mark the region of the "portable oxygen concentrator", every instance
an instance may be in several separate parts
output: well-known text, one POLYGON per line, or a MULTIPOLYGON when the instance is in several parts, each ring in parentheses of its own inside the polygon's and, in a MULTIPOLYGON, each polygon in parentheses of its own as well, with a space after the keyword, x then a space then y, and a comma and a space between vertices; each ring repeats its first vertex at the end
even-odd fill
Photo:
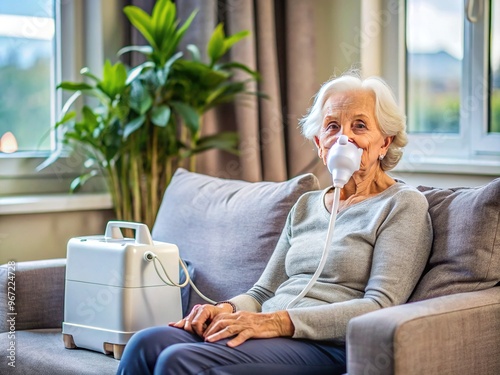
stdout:
POLYGON ((152 240, 149 230, 145 224, 112 221, 107 224, 104 236, 91 236, 72 238, 68 243, 65 288, 64 320, 62 329, 65 348, 74 348, 79 347, 114 355, 115 359, 120 359, 125 345, 134 333, 148 327, 162 325, 182 319, 181 295, 180 288, 166 285, 159 276, 150 255, 154 254, 161 262, 170 279, 179 283, 179 254, 177 246, 152 240), (135 229, 135 238, 124 238, 120 228, 135 229))

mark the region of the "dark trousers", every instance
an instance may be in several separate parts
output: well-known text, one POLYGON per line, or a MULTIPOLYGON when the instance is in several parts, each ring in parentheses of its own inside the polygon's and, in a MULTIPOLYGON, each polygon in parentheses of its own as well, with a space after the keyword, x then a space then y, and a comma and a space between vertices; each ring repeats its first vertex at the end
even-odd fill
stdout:
POLYGON ((257 339, 249 340, 235 348, 226 347, 227 339, 214 343, 205 343, 202 338, 181 329, 163 326, 150 328, 137 332, 127 344, 120 363, 117 374, 122 375, 140 375, 144 374, 165 375, 256 375, 273 375, 284 374, 288 375, 327 374, 332 375, 345 373, 345 364, 346 360, 345 347, 323 342, 285 338, 257 339))

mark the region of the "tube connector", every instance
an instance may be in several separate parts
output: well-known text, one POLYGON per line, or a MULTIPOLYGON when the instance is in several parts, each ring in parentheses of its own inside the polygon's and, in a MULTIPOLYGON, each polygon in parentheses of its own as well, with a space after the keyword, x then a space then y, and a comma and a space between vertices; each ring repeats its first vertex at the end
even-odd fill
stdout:
POLYGON ((149 262, 153 261, 156 256, 152 251, 148 251, 144 253, 143 257, 145 261, 149 262))

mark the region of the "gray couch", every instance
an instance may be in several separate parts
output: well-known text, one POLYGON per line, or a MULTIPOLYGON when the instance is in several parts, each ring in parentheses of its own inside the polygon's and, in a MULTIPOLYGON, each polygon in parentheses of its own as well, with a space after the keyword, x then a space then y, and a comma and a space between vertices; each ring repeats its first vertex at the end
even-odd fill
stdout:
MULTIPOLYGON (((419 187, 428 198, 434 230, 433 249, 425 272, 407 304, 384 309, 355 318, 349 323, 347 340, 348 356, 348 371, 350 375, 373 374, 500 374, 500 178, 481 188, 438 189, 419 187)), ((166 192, 152 233, 153 239, 177 244, 183 258, 193 264, 195 285, 214 300, 223 300, 248 289, 257 278, 268 260, 291 206, 302 193, 319 188, 316 178, 311 175, 304 175, 282 183, 259 182, 255 183, 219 179, 179 170, 166 192)), ((8 264, 0 267, 1 292, 0 297, 0 339, 1 347, 0 374, 114 374, 119 362, 111 356, 82 349, 65 349, 61 334, 64 306, 65 259, 16 263, 15 369, 8 366, 9 345, 13 335, 8 306, 8 264)), ((189 306, 200 302, 197 294, 190 293, 189 306)))

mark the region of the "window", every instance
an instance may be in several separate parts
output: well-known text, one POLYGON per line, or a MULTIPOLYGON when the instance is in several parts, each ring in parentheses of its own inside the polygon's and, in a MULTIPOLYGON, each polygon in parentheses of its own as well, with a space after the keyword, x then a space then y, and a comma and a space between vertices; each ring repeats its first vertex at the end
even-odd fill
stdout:
MULTIPOLYGON (((58 0, 19 0, 0 2, 0 88, 0 163, 0 195, 33 194, 58 192, 69 189, 62 186, 68 172, 46 170, 38 174, 36 169, 56 148, 55 134, 51 132, 59 102, 55 92, 55 87, 60 78, 60 58, 59 54, 61 29, 60 24, 60 9, 74 7, 72 2, 62 2, 58 0)), ((72 35, 72 28, 65 26, 65 33, 72 35)))
MULTIPOLYGON (((81 79, 80 70, 85 65, 98 74, 105 59, 116 60, 116 52, 124 44, 125 28, 121 29, 123 1, 117 0, 96 1, 78 0, 65 1, 57 0, 17 0, 13 1, 0 1, 0 135, 1 142, 0 161, 0 196, 58 193, 68 193, 71 181, 82 172, 82 158, 62 151, 55 134, 50 131, 57 118, 61 104, 68 96, 55 88, 58 83, 65 80, 76 81, 81 79), (60 157, 57 162, 41 171, 36 169, 56 151, 60 157)), ((101 192, 106 189, 102 180, 97 179, 85 187, 86 192, 101 192)))
MULTIPOLYGON (((500 62, 500 0, 405 0, 405 30, 405 86, 408 129, 410 136, 406 162, 417 164, 423 162, 431 163, 444 158, 471 165, 494 165, 497 175, 500 171, 500 62)), ((474 167, 468 172, 475 173, 474 167)))
POLYGON ((413 133, 446 133, 455 134, 459 133, 460 91, 462 87, 462 77, 461 70, 463 55, 463 7, 460 1, 448 0, 439 1, 409 0, 406 12, 406 35, 407 87, 406 106, 408 110, 408 132, 413 133))
POLYGON ((54 122, 56 73, 55 32, 56 9, 54 0, 25 0, 21 1, 5 1, 0 3, 0 88, 0 153, 27 152, 45 152, 53 150, 55 146, 55 140, 50 130, 54 122))

